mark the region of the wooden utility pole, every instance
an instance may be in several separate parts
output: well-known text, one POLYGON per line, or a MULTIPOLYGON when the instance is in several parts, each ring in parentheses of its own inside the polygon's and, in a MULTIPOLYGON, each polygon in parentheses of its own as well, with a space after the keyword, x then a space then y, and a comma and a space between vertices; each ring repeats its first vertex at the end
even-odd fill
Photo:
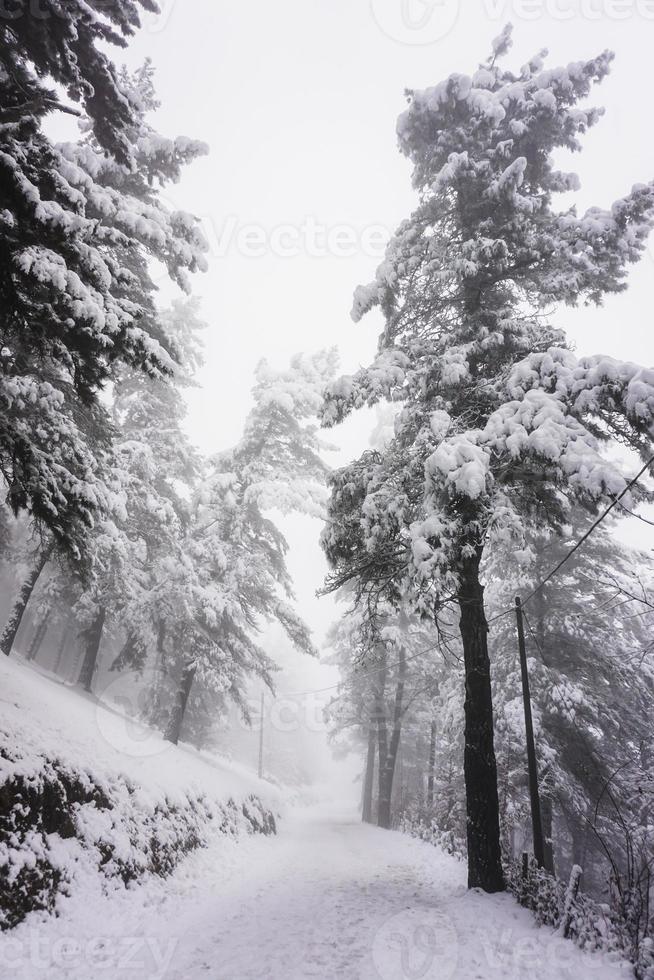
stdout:
POLYGON ((261 693, 260 710, 260 720, 259 743, 258 774, 259 778, 263 778, 263 759, 264 737, 264 692, 261 693))
POLYGON ((524 632, 523 613, 520 597, 516 595, 515 602, 520 660, 527 747, 529 786, 531 809, 534 856, 539 867, 545 867, 545 853, 538 783, 538 776, 535 747, 529 683, 524 632))

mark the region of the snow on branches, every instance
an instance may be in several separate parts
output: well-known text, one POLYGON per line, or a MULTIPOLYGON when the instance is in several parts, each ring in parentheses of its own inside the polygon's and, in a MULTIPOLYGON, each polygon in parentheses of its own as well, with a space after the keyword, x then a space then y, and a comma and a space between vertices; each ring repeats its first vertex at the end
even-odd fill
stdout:
POLYGON ((93 46, 97 40, 116 40, 110 22, 129 35, 137 23, 137 5, 130 3, 114 4, 106 19, 98 20, 89 5, 54 5, 48 20, 22 14, 0 26, 0 32, 11 34, 15 46, 3 49, 12 66, 8 73, 0 69, 4 124, 0 129, 0 244, 4 257, 1 271, 0 398, 7 408, 0 425, 0 468, 13 508, 25 508, 75 558, 90 548, 85 540, 93 511, 102 508, 97 463, 98 446, 111 443, 111 425, 98 397, 101 389, 133 368, 160 379, 175 373, 177 353, 169 342, 154 301, 152 262, 159 262, 183 291, 189 291, 189 274, 206 269, 207 244, 195 217, 166 207, 157 189, 179 178, 182 167, 207 150, 205 144, 183 137, 169 139, 159 136, 148 123, 148 114, 156 105, 149 63, 132 76, 118 72, 93 46), (69 94, 87 108, 83 137, 75 143, 55 144, 43 133, 41 116, 55 106, 37 78, 48 74, 68 87, 69 94), (14 418, 14 407, 28 399, 30 429, 14 418), (34 96, 32 110, 19 111, 28 91, 34 96), (58 40, 40 31, 45 23, 61 32, 58 40), (100 75, 105 88, 92 91, 100 75), (79 55, 92 60, 76 63, 79 55))
POLYGON ((516 73, 503 69, 498 59, 511 43, 508 28, 488 61, 470 76, 455 74, 433 88, 409 93, 409 106, 398 121, 399 146, 412 162, 421 202, 392 238, 374 283, 356 290, 354 319, 378 305, 387 321, 373 365, 329 385, 322 422, 332 426, 358 407, 387 400, 404 404, 395 419, 395 439, 385 452, 346 469, 334 482, 333 521, 324 538, 338 570, 333 581, 347 579, 352 537, 338 559, 343 523, 344 490, 355 482, 358 490, 348 503, 359 513, 360 545, 369 558, 356 564, 378 579, 385 571, 369 560, 385 534, 394 536, 393 563, 404 550, 409 578, 439 569, 444 578, 430 581, 436 595, 448 588, 461 558, 481 547, 491 534, 522 536, 538 509, 556 526, 563 522, 567 495, 577 496, 592 507, 625 489, 625 475, 602 451, 609 438, 619 439, 646 456, 654 429, 654 371, 606 357, 577 357, 567 348, 564 335, 548 323, 543 310, 553 302, 599 301, 604 293, 623 290, 628 265, 640 258, 654 218, 654 184, 640 185, 607 209, 592 208, 579 217, 574 207, 562 212, 553 207, 555 194, 577 188, 577 177, 555 170, 552 153, 560 148, 580 149, 580 137, 602 114, 578 105, 610 69, 611 54, 553 69, 545 68, 543 51, 516 73))

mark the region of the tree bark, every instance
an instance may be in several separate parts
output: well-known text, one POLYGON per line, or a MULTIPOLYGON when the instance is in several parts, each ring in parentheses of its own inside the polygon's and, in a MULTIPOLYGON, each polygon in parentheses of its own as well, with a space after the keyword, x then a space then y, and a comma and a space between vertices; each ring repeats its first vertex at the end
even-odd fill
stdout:
POLYGON ((385 705, 381 694, 376 694, 375 702, 376 712, 378 750, 378 785, 377 822, 378 826, 386 829, 390 828, 390 796, 392 788, 392 780, 389 788, 388 749, 388 735, 385 705))
POLYGON ((28 651, 27 658, 28 661, 34 661, 37 657, 46 634, 51 613, 51 607, 48 607, 37 625, 28 651))
POLYGON ((430 727, 429 754, 428 767, 427 792, 427 805, 430 810, 433 807, 434 797, 434 777, 435 759, 436 737, 436 721, 432 720, 430 727))
POLYGON ((79 677, 78 682, 88 693, 92 693, 93 680, 97 665, 99 652, 106 615, 106 609, 101 605, 91 626, 85 632, 86 641, 84 657, 79 677))
POLYGON ((165 739, 176 745, 179 741, 184 717, 197 668, 194 660, 189 660, 184 666, 168 726, 164 736, 165 739))
POLYGON ((465 736, 464 769, 466 792, 468 863, 468 888, 478 887, 489 893, 505 890, 505 884, 501 861, 499 810, 490 671, 487 641, 488 626, 484 609, 483 589, 479 576, 480 555, 463 560, 459 599, 460 613, 460 629, 464 653, 465 677, 465 736))
POLYGON ((12 650, 26 608, 39 578, 53 551, 53 545, 49 545, 41 551, 31 571, 22 586, 17 600, 0 639, 0 649, 5 655, 9 656, 12 650))
POLYGON ((54 673, 59 675, 61 668, 62 661, 70 636, 71 630, 69 617, 67 618, 63 627, 56 655, 54 666, 54 673))
POLYGON ((389 740, 385 707, 380 696, 377 702, 378 720, 379 774, 378 826, 385 829, 390 829, 392 822, 392 799, 393 785, 397 756, 400 742, 403 711, 403 701, 406 672, 405 648, 400 648, 398 663, 398 677, 396 685, 391 733, 389 740))
POLYGON ((542 824, 544 843, 544 867, 550 874, 555 875, 553 840, 552 836, 553 824, 553 817, 552 798, 545 792, 541 798, 541 808, 542 824))
POLYGON ((364 781, 362 815, 362 821, 368 823, 372 823, 373 795, 374 771, 376 748, 376 735, 374 725, 375 724, 371 723, 368 732, 368 743, 364 781))

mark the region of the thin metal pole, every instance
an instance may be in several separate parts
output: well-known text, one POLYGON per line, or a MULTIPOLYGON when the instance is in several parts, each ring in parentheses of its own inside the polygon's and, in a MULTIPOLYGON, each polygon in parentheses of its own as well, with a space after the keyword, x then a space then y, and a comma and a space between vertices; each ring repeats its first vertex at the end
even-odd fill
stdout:
POLYGON ((538 776, 534 738, 529 681, 527 664, 522 607, 520 597, 516 595, 515 602, 522 683, 522 687, 526 734, 530 800, 531 804, 532 830, 534 854, 538 867, 545 867, 545 854, 538 782, 538 776))
POLYGON ((264 692, 261 693, 260 712, 260 721, 259 744, 258 774, 259 778, 263 778, 263 758, 264 736, 264 692))

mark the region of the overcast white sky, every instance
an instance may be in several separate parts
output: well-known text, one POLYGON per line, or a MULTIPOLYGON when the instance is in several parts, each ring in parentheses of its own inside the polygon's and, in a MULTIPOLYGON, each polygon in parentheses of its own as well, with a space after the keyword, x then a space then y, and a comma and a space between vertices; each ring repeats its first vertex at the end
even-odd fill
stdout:
MULTIPOLYGON (((409 167, 396 150, 395 119, 404 106, 404 88, 432 85, 452 71, 472 72, 507 19, 516 26, 510 62, 517 67, 538 49, 549 47, 552 64, 589 57, 608 46, 617 54, 612 76, 597 92, 596 100, 607 107, 606 118, 586 139, 585 153, 572 164, 582 178, 579 207, 609 204, 634 184, 654 176, 650 73, 654 36, 654 0, 430 0, 248 0, 162 0, 162 16, 150 18, 125 55, 133 67, 149 55, 157 68, 157 85, 162 104, 156 124, 164 134, 198 137, 210 144, 211 154, 191 167, 182 183, 166 194, 171 203, 202 216, 212 248, 209 273, 195 280, 210 327, 200 389, 191 396, 190 432, 204 451, 217 450, 237 440, 248 405, 254 364, 263 356, 280 366, 296 351, 339 345, 344 371, 370 360, 380 323, 373 315, 356 327, 349 318, 353 287, 371 278, 377 262, 371 242, 361 241, 365 229, 392 228, 413 207, 409 167), (338 226, 347 226, 360 242, 349 257, 333 253, 338 226), (243 249, 244 228, 260 227, 259 239, 249 237, 245 244, 256 250, 262 235, 269 241, 258 258, 243 249), (332 233, 331 252, 321 239, 301 230, 307 220, 332 233), (280 245, 296 254, 279 256, 280 245)), ((654 340, 651 327, 653 258, 650 254, 633 274, 630 294, 612 298, 602 310, 566 311, 563 319, 581 351, 606 353, 654 364, 654 340)), ((320 634, 333 615, 330 603, 312 599, 325 571, 317 542, 318 526, 298 521, 290 523, 291 558, 303 610, 320 634)), ((366 425, 354 424, 343 434, 329 434, 344 444, 343 459, 353 456, 366 441, 366 425)))

